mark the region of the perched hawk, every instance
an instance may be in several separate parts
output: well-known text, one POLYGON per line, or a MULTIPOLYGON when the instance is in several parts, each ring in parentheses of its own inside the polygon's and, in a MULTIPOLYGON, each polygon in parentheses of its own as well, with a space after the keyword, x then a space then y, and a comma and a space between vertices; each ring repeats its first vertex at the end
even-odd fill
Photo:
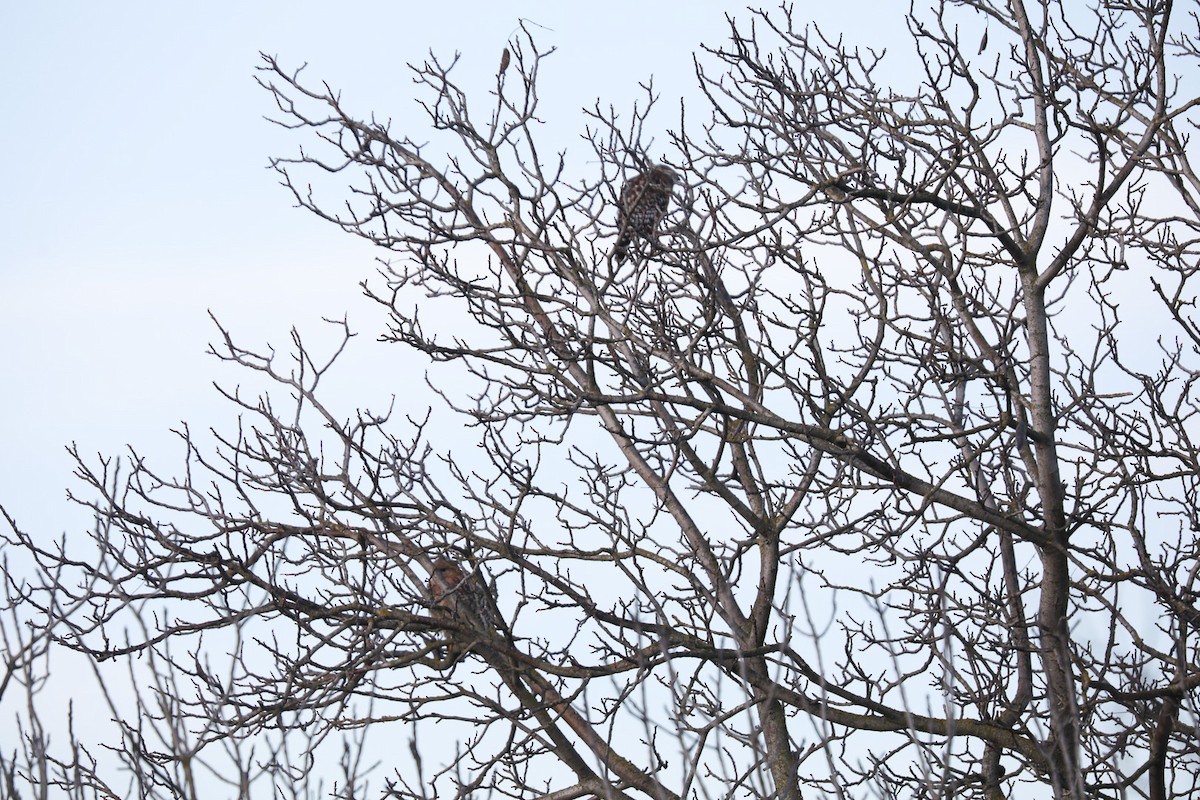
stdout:
POLYGON ((660 164, 630 179, 623 188, 618 199, 618 239, 612 253, 618 265, 627 259, 630 246, 635 238, 654 239, 658 226, 668 210, 673 186, 680 177, 670 167, 660 164))
POLYGON ((439 558, 433 563, 428 585, 435 615, 450 618, 460 623, 495 630, 501 626, 500 615, 493 596, 486 582, 478 572, 468 574, 457 564, 446 558, 439 558))

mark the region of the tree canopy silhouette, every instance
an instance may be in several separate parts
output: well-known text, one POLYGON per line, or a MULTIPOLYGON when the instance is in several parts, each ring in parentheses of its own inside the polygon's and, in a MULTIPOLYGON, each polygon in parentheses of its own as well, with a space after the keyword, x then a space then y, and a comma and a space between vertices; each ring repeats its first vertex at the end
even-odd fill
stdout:
MULTIPOLYGON (((1197 640, 1200 331, 1196 319, 1200 183, 1189 161, 1197 110, 1198 19, 1165 2, 1042 3, 965 0, 911 10, 906 31, 916 71, 806 24, 793 7, 731 19, 729 39, 696 57, 699 93, 657 145, 655 98, 624 114, 594 106, 583 152, 539 149, 537 76, 553 63, 528 34, 510 41, 488 105, 469 103, 451 64, 433 57, 414 69, 428 119, 397 122, 351 110, 334 89, 267 56, 258 75, 301 146, 272 163, 297 203, 385 252, 381 274, 363 287, 388 317, 381 338, 409 351, 414 368, 374 376, 397 395, 388 411, 336 408, 323 399, 329 364, 295 336, 288 358, 244 347, 224 328, 214 353, 275 385, 256 399, 226 389, 239 421, 207 442, 182 429, 187 462, 173 478, 140 459, 78 463, 97 521, 92 555, 43 543, 11 522, 10 543, 38 560, 42 579, 21 588, 20 607, 41 610, 53 640, 97 659, 143 659, 161 681, 127 720, 121 751, 144 796, 200 796, 192 772, 215 753, 299 797, 317 791, 307 778, 318 744, 350 730, 337 797, 367 796, 355 730, 390 729, 382 797, 644 798, 741 797, 1192 797, 1199 789, 1197 640), (653 241, 614 259, 620 187, 661 161, 679 176, 653 241), (422 370, 442 401, 430 415, 405 401, 422 370), (274 743, 266 760, 243 748, 258 735, 274 743), (445 446, 448 417, 473 446, 445 446)), ((76 797, 107 782, 77 754, 30 758, 76 797)))

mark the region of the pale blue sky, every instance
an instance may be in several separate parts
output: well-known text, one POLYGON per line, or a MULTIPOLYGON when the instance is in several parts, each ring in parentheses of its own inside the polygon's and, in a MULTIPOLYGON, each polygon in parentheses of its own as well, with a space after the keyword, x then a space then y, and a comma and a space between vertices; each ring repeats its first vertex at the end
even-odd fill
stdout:
MULTIPOLYGON (((172 476, 184 462, 172 428, 187 420, 196 430, 231 429, 236 412, 211 385, 245 383, 247 373, 219 365, 205 350, 215 335, 209 309, 241 339, 288 351, 291 326, 315 340, 326 330, 320 318, 347 316, 360 337, 332 382, 350 411, 355 404, 380 408, 396 393, 398 416, 421 415, 429 396, 414 393, 424 362, 401 348, 373 342, 385 325, 380 313, 360 296, 358 281, 374 274, 376 251, 298 208, 267 166, 269 156, 291 154, 301 140, 263 120, 274 111, 269 95, 252 80, 262 50, 341 90, 349 109, 395 120, 393 131, 420 139, 427 123, 413 101, 417 93, 405 64, 462 51, 458 75, 485 100, 503 47, 523 18, 538 32, 539 46, 558 48, 542 71, 543 151, 579 147, 575 163, 587 163, 582 108, 596 103, 625 110, 644 95, 638 85, 652 76, 664 103, 657 121, 664 129, 677 121, 678 99, 696 96, 692 55, 702 43, 718 45, 729 36, 725 13, 745 15, 739 2, 634 0, 411 3, 373 0, 354 3, 259 1, 193 3, 0 1, 0 337, 0 501, 27 531, 49 538, 86 531, 90 515, 66 502, 67 487, 80 491, 63 446, 75 440, 85 454, 123 455, 131 444, 159 471, 172 476)), ((797 18, 812 14, 828 32, 846 30, 853 41, 877 44, 908 41, 898 17, 909 5, 897 0, 797 1, 797 18)))
MULTIPOLYGON (((398 414, 421 415, 429 396, 412 394, 424 363, 401 348, 373 342, 385 321, 360 295, 358 281, 374 274, 376 251, 293 205, 267 164, 269 156, 293 153, 300 139, 263 120, 274 110, 270 98, 252 79, 262 50, 289 65, 308 63, 308 78, 329 80, 356 112, 394 118, 394 130, 420 139, 426 126, 406 63, 462 51, 458 75, 483 95, 493 84, 500 52, 523 18, 533 24, 541 48, 557 47, 542 73, 543 150, 581 148, 574 162, 587 164, 582 108, 596 102, 627 110, 651 75, 663 99, 662 127, 675 123, 679 97, 695 93, 692 54, 701 43, 717 44, 729 36, 724 14, 740 6, 725 2, 510 2, 409 3, 368 0, 353 5, 309 2, 0 2, 0 306, 0 501, 28 532, 47 539, 87 533, 91 516, 66 500, 67 487, 82 490, 63 447, 74 440, 85 454, 123 455, 131 444, 166 476, 178 473, 184 459, 172 429, 185 420, 197 431, 232 428, 237 414, 211 384, 244 385, 250 376, 204 354, 215 335, 210 309, 241 339, 288 351, 291 326, 318 341, 326 328, 320 318, 347 315, 360 335, 332 382, 348 412, 357 404, 383 408, 396 393, 398 414)), ((56 693, 51 699, 75 701, 80 720, 107 718, 94 691, 82 697, 56 693)), ((822 7, 821 14, 852 21, 865 7, 902 9, 889 1, 822 7)), ((76 671, 59 656, 57 671, 76 671)), ((49 724, 62 721, 47 705, 49 724)))
MULTIPOLYGON (((266 166, 268 156, 293 152, 297 138, 265 122, 271 99, 252 80, 262 50, 333 84, 356 111, 414 121, 395 128, 419 138, 425 124, 412 101, 416 93, 405 64, 435 53, 463 52, 459 75, 486 91, 506 41, 523 18, 541 27, 539 45, 559 48, 543 71, 543 113, 550 121, 542 148, 577 147, 585 122, 580 109, 598 99, 622 109, 642 95, 637 83, 652 76, 668 110, 694 90, 692 54, 701 43, 718 44, 729 35, 724 15, 740 5, 720 2, 510 2, 406 3, 228 2, 183 4, 154 2, 7 2, 0 5, 0 89, 6 118, 0 136, 0 341, 5 373, 0 401, 0 499, 26 528, 49 536, 87 525, 87 516, 67 506, 64 489, 73 482, 63 445, 75 440, 85 452, 117 454, 130 442, 168 471, 180 462, 170 428, 185 420, 200 428, 230 423, 233 413, 210 386, 213 379, 235 382, 245 377, 203 354, 214 333, 208 308, 240 336, 286 349, 291 325, 312 336, 321 331, 320 317, 350 314, 363 366, 403 368, 404 352, 371 344, 383 321, 360 297, 356 282, 374 272, 371 248, 296 208, 266 166)), ((888 34, 880 10, 904 5, 877 1, 837 5, 799 3, 836 25, 870 19, 876 36, 888 34)))
MULTIPOLYGON (((679 97, 695 97, 692 55, 701 43, 720 44, 728 35, 725 13, 745 16, 740 2, 634 0, 407 3, 400 0, 363 0, 355 4, 269 1, 182 3, 117 0, 0 0, 0 365, 0 501, 29 532, 49 538, 89 528, 89 515, 65 501, 67 487, 79 488, 63 446, 75 440, 85 453, 121 455, 130 443, 169 476, 183 464, 178 441, 169 431, 186 420, 197 429, 230 429, 236 413, 211 385, 244 383, 247 374, 222 366, 204 352, 215 334, 209 309, 242 339, 288 350, 290 327, 319 340, 323 318, 347 315, 360 336, 333 382, 349 405, 383 406, 397 392, 397 413, 420 416, 428 396, 407 394, 419 381, 423 362, 400 348, 374 343, 384 320, 359 294, 358 281, 375 273, 373 249, 299 209, 266 166, 269 156, 293 153, 299 139, 263 120, 274 111, 269 96, 252 80, 262 50, 340 89, 351 110, 397 120, 393 130, 420 138, 425 125, 406 63, 463 51, 459 74, 484 97, 503 47, 523 18, 532 23, 542 47, 558 47, 541 76, 547 150, 582 147, 583 108, 597 101, 623 109, 643 95, 637 84, 652 76, 664 102, 658 124, 671 126, 679 97)), ((895 0, 799 1, 795 10, 860 43, 901 44, 909 38, 897 20, 909 4, 895 0)))
MULTIPOLYGON (((645 24, 626 31, 608 4, 591 6, 552 2, 427 4, 360 2, 350 18, 327 3, 8 3, 0 20, 0 84, 7 121, 0 134, 0 337, 8 390, 0 394, 0 500, 29 528, 53 536, 87 521, 63 502, 71 465, 62 448, 73 439, 85 450, 119 454, 125 442, 177 464, 171 428, 184 418, 202 428, 232 418, 210 385, 213 378, 240 379, 203 353, 214 332, 207 309, 247 338, 286 347, 290 325, 315 334, 321 317, 350 313, 366 345, 381 321, 359 298, 356 282, 373 271, 371 249, 297 208, 266 166, 268 156, 292 151, 297 140, 262 119, 272 111, 270 97, 252 81, 261 50, 342 88, 356 109, 404 118, 416 93, 405 65, 429 52, 464 51, 463 71, 491 75, 506 40, 523 16, 546 27, 544 44, 560 46, 552 78, 554 106, 572 114, 593 97, 614 92, 625 101, 631 89, 585 65, 606 56, 601 39, 643 40, 654 25, 671 24, 671 51, 634 47, 642 57, 617 59, 631 83, 653 72, 663 82, 688 79, 691 48, 704 34, 719 35, 722 27, 718 3, 683 15, 640 9, 645 24)), ((375 346, 375 356, 402 359, 375 346)))

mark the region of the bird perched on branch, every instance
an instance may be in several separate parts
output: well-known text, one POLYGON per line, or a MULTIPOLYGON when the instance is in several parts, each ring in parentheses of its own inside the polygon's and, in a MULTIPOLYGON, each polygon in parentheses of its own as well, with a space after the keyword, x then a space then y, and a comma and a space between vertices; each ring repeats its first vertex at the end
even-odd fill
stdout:
POLYGON ((451 619, 460 624, 495 630, 501 627, 501 620, 494 596, 486 581, 478 572, 467 573, 456 563, 444 557, 434 561, 428 584, 429 593, 435 616, 451 619))
POLYGON ((618 199, 618 224, 619 234, 613 253, 617 263, 623 263, 628 257, 630 246, 636 238, 651 240, 656 236, 658 226, 668 210, 673 186, 679 179, 678 174, 668 166, 659 164, 631 178, 624 186, 618 199))

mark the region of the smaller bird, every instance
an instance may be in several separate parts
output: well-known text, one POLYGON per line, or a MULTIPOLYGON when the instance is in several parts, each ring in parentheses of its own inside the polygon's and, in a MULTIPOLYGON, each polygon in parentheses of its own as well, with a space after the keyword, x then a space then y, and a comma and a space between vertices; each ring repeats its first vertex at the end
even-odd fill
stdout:
POLYGON ((466 573, 459 565, 447 558, 443 557, 434 561, 428 584, 429 593, 435 616, 452 619, 457 622, 476 627, 483 626, 492 631, 501 627, 501 621, 494 595, 485 580, 478 572, 466 573))
POLYGON ((629 249, 635 238, 654 239, 661 221, 668 211, 673 187, 679 179, 679 175, 667 165, 658 164, 632 178, 624 185, 618 199, 618 239, 614 247, 613 255, 618 265, 628 259, 629 249))

